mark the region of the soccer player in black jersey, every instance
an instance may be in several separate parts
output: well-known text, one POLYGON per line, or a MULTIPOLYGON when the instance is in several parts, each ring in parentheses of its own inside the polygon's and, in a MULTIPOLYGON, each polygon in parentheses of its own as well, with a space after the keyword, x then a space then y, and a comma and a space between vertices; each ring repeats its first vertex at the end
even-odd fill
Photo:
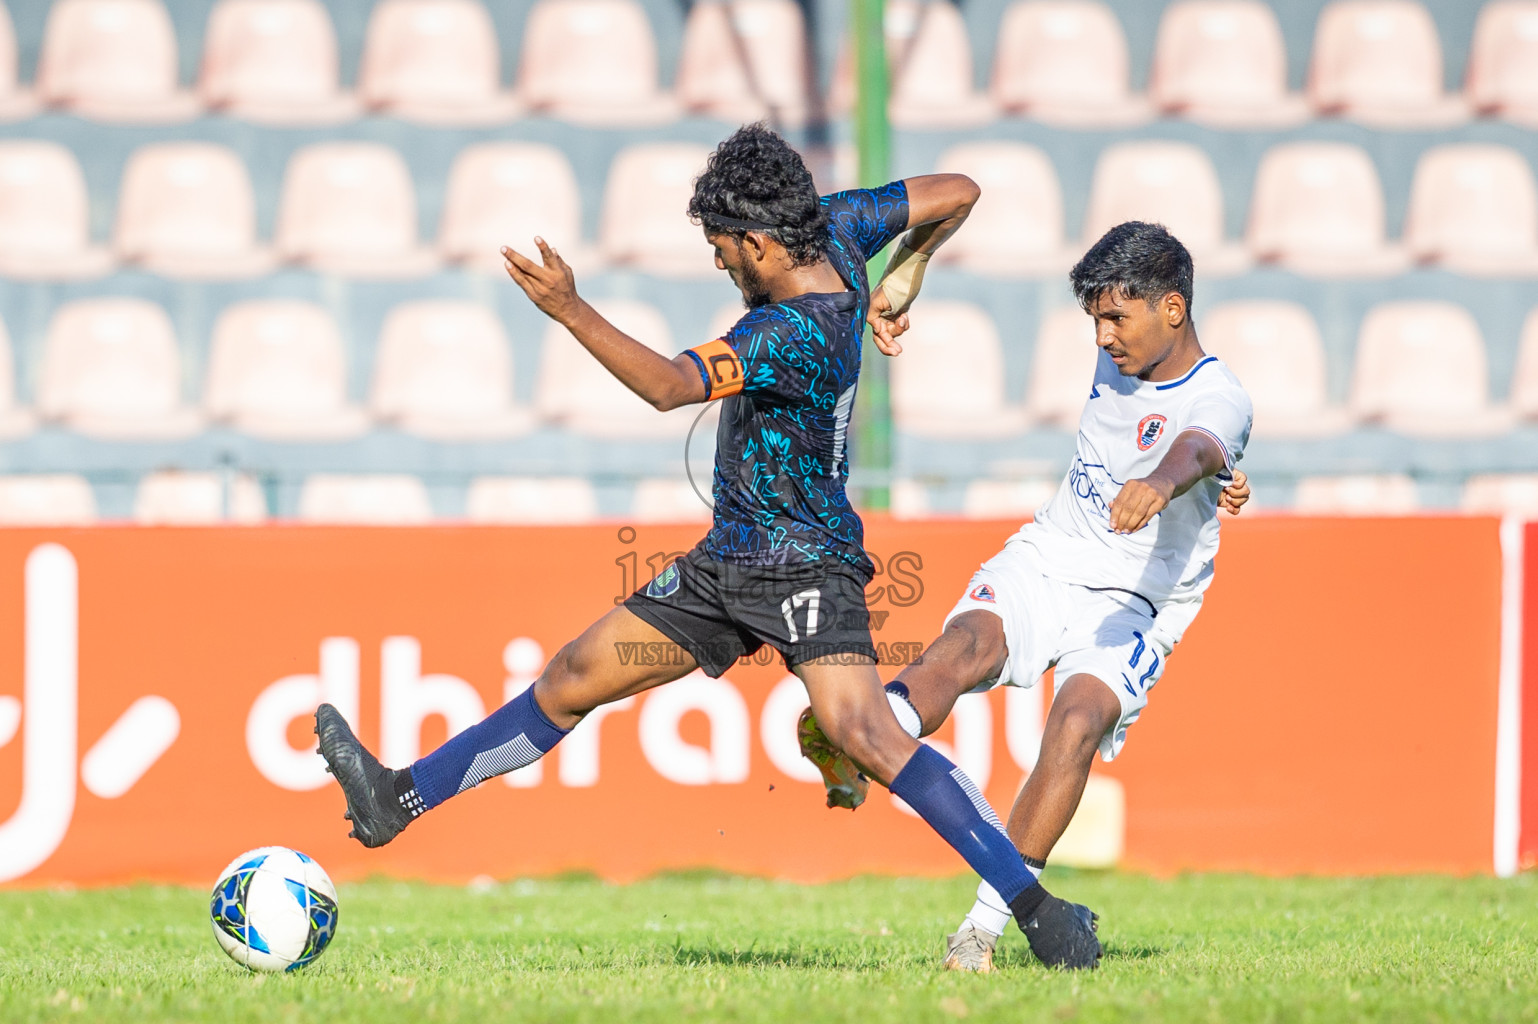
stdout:
POLYGON ((931 175, 820 197, 799 155, 771 130, 759 125, 743 127, 719 146, 697 180, 689 211, 749 308, 728 334, 671 359, 624 335, 578 296, 571 271, 554 248, 537 238, 540 261, 504 248, 507 272, 538 308, 565 327, 615 377, 659 410, 723 399, 717 442, 713 526, 698 546, 556 653, 532 688, 407 768, 381 767, 329 704, 316 712, 321 750, 345 794, 354 837, 370 848, 387 843, 418 815, 485 780, 536 761, 594 708, 701 670, 714 677, 768 643, 805 684, 817 720, 830 739, 912 807, 1004 897, 1039 957, 1051 964, 1093 968, 1101 953, 1090 911, 1050 896, 1033 877, 975 785, 942 755, 907 736, 887 702, 877 670, 863 594, 873 568, 862 547, 862 525, 846 496, 847 442, 867 317, 887 353, 932 252, 961 226, 980 192, 962 175, 931 175), (681 657, 656 666, 625 664, 616 653, 623 644, 676 643, 681 657), (866 262, 906 232, 874 295, 867 280, 866 262))

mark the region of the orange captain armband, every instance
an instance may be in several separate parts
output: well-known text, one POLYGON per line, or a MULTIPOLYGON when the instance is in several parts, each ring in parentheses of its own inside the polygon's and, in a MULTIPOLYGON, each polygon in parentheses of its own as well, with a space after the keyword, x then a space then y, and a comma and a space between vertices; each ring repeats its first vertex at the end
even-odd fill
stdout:
POLYGON ((718 339, 686 351, 698 365, 707 388, 707 401, 726 397, 741 392, 744 386, 744 367, 740 358, 724 339, 718 339))

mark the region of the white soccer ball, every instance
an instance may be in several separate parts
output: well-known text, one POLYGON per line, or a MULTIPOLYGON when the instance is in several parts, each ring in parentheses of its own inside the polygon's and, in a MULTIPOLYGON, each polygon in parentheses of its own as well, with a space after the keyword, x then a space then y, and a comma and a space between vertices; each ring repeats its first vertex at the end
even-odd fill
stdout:
POLYGON ((307 855, 278 845, 249 851, 234 859, 220 876, 211 896, 210 913, 214 934, 221 948, 237 963, 249 969, 270 972, 298 970, 318 958, 334 936, 339 916, 336 889, 325 871, 307 855))

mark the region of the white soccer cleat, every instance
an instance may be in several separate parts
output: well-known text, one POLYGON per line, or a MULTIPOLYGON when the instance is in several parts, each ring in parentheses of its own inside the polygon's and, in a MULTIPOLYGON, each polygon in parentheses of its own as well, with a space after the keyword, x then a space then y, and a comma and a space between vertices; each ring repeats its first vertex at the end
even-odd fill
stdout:
POLYGON ((947 949, 943 964, 944 969, 977 973, 992 973, 996 971, 993 962, 994 951, 999 937, 969 924, 964 924, 958 932, 947 936, 947 949))

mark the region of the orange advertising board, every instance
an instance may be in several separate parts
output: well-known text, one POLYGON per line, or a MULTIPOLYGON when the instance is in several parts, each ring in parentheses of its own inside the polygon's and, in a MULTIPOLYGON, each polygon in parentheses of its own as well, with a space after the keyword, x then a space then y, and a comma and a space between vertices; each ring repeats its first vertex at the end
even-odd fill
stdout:
MULTIPOLYGON (((866 872, 952 874, 965 866, 924 824, 879 792, 856 814, 825 809, 814 770, 796 755, 793 725, 806 697, 776 658, 735 666, 719 681, 695 675, 590 717, 538 766, 491 781, 430 813, 384 850, 366 851, 347 839, 341 799, 314 754, 308 714, 321 698, 345 708, 386 763, 405 763, 530 684, 546 657, 697 538, 698 527, 114 528, 0 531, 0 877, 15 884, 101 884, 143 879, 204 883, 240 849, 277 843, 305 850, 341 879, 379 873, 452 881, 587 869, 619 881, 670 868, 705 866, 810 881, 866 872)), ((1217 583, 1118 760, 1102 770, 1124 783, 1127 799, 1126 865, 1139 869, 1229 868, 1270 872, 1489 871, 1501 566, 1494 520, 1317 521, 1262 518, 1225 524, 1217 583)), ((933 635, 975 566, 1003 544, 1011 523, 872 521, 866 540, 881 569, 869 592, 877 645, 894 661, 910 660, 933 635)), ((1011 801, 1040 736, 1041 688, 969 698, 939 738, 1002 811, 1011 801)))

